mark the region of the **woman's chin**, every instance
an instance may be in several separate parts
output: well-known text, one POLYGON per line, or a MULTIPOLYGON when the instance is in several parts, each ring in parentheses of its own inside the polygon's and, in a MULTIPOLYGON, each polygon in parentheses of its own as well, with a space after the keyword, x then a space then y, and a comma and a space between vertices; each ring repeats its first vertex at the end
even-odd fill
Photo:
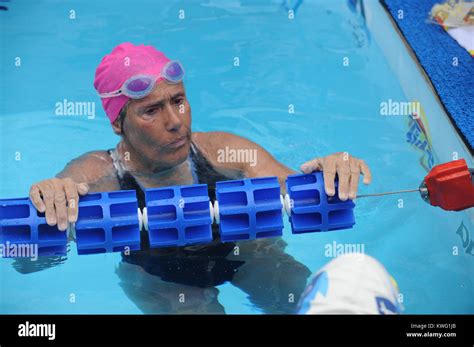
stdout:
POLYGON ((185 161, 188 157, 190 148, 189 141, 182 146, 174 150, 175 151, 166 155, 165 161, 170 163, 172 167, 180 164, 185 161))

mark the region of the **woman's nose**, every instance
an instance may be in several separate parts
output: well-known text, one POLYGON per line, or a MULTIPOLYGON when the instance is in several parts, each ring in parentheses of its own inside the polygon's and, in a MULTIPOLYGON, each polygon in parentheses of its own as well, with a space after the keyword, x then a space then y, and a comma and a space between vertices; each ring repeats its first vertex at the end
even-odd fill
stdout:
POLYGON ((167 105, 166 108, 167 114, 167 118, 166 129, 169 131, 173 131, 178 130, 181 128, 182 124, 182 114, 176 108, 171 105, 167 105))

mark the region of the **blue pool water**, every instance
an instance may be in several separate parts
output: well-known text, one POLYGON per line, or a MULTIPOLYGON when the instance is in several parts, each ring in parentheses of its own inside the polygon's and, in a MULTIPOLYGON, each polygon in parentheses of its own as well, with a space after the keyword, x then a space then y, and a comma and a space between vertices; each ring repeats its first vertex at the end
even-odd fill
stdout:
MULTIPOLYGON (((9 10, 0 12, 2 26, 0 122, 1 183, 0 198, 27 196, 30 184, 55 175, 70 160, 89 150, 112 148, 119 139, 112 132, 92 85, 95 69, 102 56, 123 41, 155 45, 173 59, 180 59, 186 70, 185 86, 192 109, 194 131, 229 131, 249 138, 270 151, 279 161, 296 170, 305 160, 345 150, 365 160, 373 171, 373 184, 359 190, 364 193, 416 188, 431 165, 439 163, 436 151, 426 147, 422 152, 406 140, 414 137, 408 117, 380 115, 380 103, 389 100, 407 100, 401 86, 359 13, 351 9, 350 1, 302 1, 292 21, 281 1, 210 0, 196 1, 97 1, 8 2, 9 10), (55 115, 55 104, 64 100, 96 102, 95 117, 55 115), (234 66, 234 57, 240 58, 240 66, 234 66), (344 57, 349 57, 349 66, 343 66, 344 57), (180 10, 184 10, 185 19, 179 19, 180 10), (290 103, 295 113, 288 113, 290 103)), ((72 242, 68 256, 45 268, 42 260, 25 267, 10 259, 0 259, 0 313, 103 313, 216 312, 239 313, 291 312, 291 305, 283 304, 289 294, 285 288, 293 273, 291 261, 273 256, 271 247, 257 250, 251 255, 256 271, 250 271, 238 286, 228 282, 213 288, 184 287, 164 282, 135 265, 122 262, 120 254, 78 255, 72 242), (186 293, 187 304, 177 302, 178 293, 186 293)), ((355 244, 382 262, 399 284, 405 313, 474 313, 474 257, 466 252, 460 233, 474 235, 473 225, 467 213, 450 213, 428 206, 416 194, 356 200, 356 224, 353 229, 293 236, 286 220, 283 238, 288 244, 285 252, 314 272, 332 259, 326 251, 335 244, 355 244)))

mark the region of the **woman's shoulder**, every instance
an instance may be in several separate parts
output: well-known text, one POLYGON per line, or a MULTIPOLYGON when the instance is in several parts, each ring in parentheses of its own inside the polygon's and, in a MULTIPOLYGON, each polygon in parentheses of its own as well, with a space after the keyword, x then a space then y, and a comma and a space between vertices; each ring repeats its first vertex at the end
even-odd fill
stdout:
POLYGON ((116 190, 118 186, 118 181, 116 175, 116 171, 109 151, 105 150, 97 150, 84 153, 84 154, 70 161, 60 173, 55 177, 62 178, 68 177, 79 183, 84 182, 88 184, 93 191, 99 191, 116 190))

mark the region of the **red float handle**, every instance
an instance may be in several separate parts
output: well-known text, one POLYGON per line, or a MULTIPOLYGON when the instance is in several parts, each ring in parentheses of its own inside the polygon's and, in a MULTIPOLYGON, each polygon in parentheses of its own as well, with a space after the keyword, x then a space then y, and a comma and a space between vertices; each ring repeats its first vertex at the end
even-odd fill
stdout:
POLYGON ((474 206, 474 184, 472 180, 471 173, 464 159, 458 160, 438 165, 434 167, 425 178, 423 184, 428 189, 428 201, 431 205, 440 207, 445 210, 452 211, 460 211, 474 206))

